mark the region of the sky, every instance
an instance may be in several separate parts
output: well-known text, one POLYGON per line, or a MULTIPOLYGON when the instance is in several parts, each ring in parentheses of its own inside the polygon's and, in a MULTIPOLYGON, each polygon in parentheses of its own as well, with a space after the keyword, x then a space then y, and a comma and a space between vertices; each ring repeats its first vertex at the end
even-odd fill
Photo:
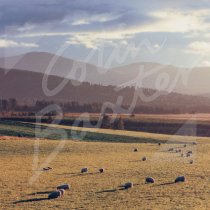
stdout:
POLYGON ((25 53, 33 51, 43 51, 61 55, 66 57, 84 61, 100 66, 111 67, 129 64, 136 62, 153 62, 184 67, 210 66, 210 0, 151 0, 147 1, 143 0, 121 0, 117 1, 109 0, 104 1, 100 0, 17 0, 0 0, 0 52, 1 56, 11 56, 25 53))

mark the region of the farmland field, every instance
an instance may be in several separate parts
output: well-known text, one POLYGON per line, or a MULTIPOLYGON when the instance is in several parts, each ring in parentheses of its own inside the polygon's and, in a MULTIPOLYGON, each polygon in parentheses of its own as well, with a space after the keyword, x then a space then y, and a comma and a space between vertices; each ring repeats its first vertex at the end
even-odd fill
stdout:
POLYGON ((4 210, 17 209, 17 210, 28 209, 137 209, 160 209, 164 210, 185 209, 210 209, 210 138, 206 137, 171 135, 121 130, 87 128, 50 124, 37 124, 6 120, 0 122, 0 164, 1 168, 0 185, 1 189, 0 204, 0 209, 4 210), (71 185, 71 189, 60 199, 52 200, 47 199, 48 194, 55 189, 59 184, 67 183, 71 185), (134 188, 126 190, 119 186, 127 182, 134 182, 134 188), (182 175, 186 176, 186 182, 180 183, 174 183, 175 178, 182 175), (81 133, 82 129, 86 135, 81 138, 76 138, 72 135, 72 131, 81 133), (155 184, 145 184, 145 179, 148 175, 155 179, 155 184), (80 174, 80 169, 87 166, 89 170, 87 174, 80 174), (62 138, 57 134, 61 130, 65 131, 67 139, 62 138), (53 170, 43 172, 42 167, 52 166, 53 170), (193 156, 186 157, 187 151, 193 151, 193 156), (97 170, 104 167, 105 172, 101 174, 97 170), (148 157, 146 161, 141 161, 144 156, 148 157), (138 152, 133 152, 133 148, 138 148, 138 152), (168 152, 171 147, 174 151, 168 152), (181 153, 175 150, 181 149, 181 153), (197 141, 197 145, 192 144, 197 141), (193 164, 189 163, 194 160, 193 164), (38 127, 38 131, 34 130, 38 127), (184 153, 184 157, 180 156, 184 153))
MULTIPOLYGON (((152 133, 158 134, 181 135, 187 136, 188 135, 192 135, 206 137, 210 137, 210 114, 180 114, 176 115, 170 114, 171 115, 151 114, 137 114, 133 116, 127 115, 121 115, 123 122, 124 126, 124 130, 133 131, 152 133), (190 131, 193 130, 193 133, 190 131)), ((100 114, 90 114, 89 119, 86 117, 81 117, 81 123, 77 126, 84 127, 90 127, 96 125, 100 120, 100 114)), ((80 118, 80 113, 65 113, 65 117, 60 120, 59 124, 67 126, 73 126, 76 119, 80 118)), ((35 123, 37 119, 33 116, 31 117, 9 117, 5 119, 7 120, 18 121, 22 121, 35 123)), ((47 122, 47 118, 43 118, 42 120, 43 124, 47 122)), ((113 119, 113 115, 108 115, 110 119, 113 119)))
POLYGON ((146 1, 58 0, 0 0, 0 21, 1 25, 0 36, 0 102, 0 210, 147 210, 210 210, 210 74, 210 4, 210 0, 196 1, 166 1, 162 0, 146 1))
MULTIPOLYGON (((210 145, 207 139, 200 139, 197 146, 188 144, 186 148, 183 148, 183 144, 163 144, 159 147, 158 144, 144 143, 133 144, 127 143, 110 143, 92 142, 66 141, 64 147, 55 158, 47 166, 53 167, 52 171, 39 172, 39 170, 33 170, 34 150, 35 139, 14 139, 14 137, 7 138, 1 137, 0 144, 0 157, 1 173, 0 180, 1 188, 0 209, 18 209, 16 210, 28 209, 131 209, 210 209, 210 157, 209 153, 210 145), (71 189, 65 193, 63 198, 55 200, 45 200, 50 191, 54 190, 56 186, 63 183, 70 183, 71 189), (189 158, 185 157, 181 157, 179 153, 167 152, 170 147, 180 148, 185 152, 188 150, 193 150, 193 156, 189 158), (134 182, 133 189, 123 190, 118 187, 128 181, 134 182), (179 175, 186 175, 186 182, 174 184, 173 181, 179 175), (144 181, 146 176, 152 176, 157 181, 153 184, 145 184, 144 181), (80 175, 80 169, 87 166, 89 170, 88 174, 80 175), (33 183, 29 182, 36 172, 40 175, 33 183), (101 174, 97 170, 102 167, 105 169, 105 173, 101 174), (140 160, 144 155, 149 159, 144 162, 140 160), (133 152, 134 147, 138 148, 139 152, 133 152), (194 160, 194 164, 189 164, 190 159, 194 160)), ((39 145, 39 167, 61 141, 53 140, 40 140, 39 145)))

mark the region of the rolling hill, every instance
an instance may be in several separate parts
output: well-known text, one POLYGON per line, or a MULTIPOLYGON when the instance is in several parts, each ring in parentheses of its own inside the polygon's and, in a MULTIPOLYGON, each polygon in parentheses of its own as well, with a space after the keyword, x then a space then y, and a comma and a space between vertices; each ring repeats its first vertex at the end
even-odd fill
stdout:
MULTIPOLYGON (((67 80, 65 86, 56 94, 52 96, 46 96, 43 90, 42 85, 43 73, 38 73, 20 70, 13 70, 6 73, 4 69, 0 69, 0 94, 1 98, 6 99, 11 98, 15 98, 19 101, 23 101, 32 102, 36 101, 37 99, 49 101, 68 102, 76 101, 81 104, 94 103, 103 103, 107 102, 116 104, 117 99, 122 99, 122 104, 125 106, 130 106, 134 97, 134 94, 138 94, 142 97, 143 93, 146 97, 155 94, 159 94, 155 99, 150 101, 146 101, 139 96, 135 106, 140 108, 146 108, 147 110, 154 109, 157 111, 160 109, 170 112, 170 110, 177 110, 189 112, 195 111, 196 112, 201 112, 199 111, 207 112, 209 111, 210 103, 210 99, 205 97, 184 95, 176 93, 170 93, 162 92, 150 89, 141 88, 135 89, 132 87, 125 87, 119 90, 114 86, 110 86, 94 85, 86 82, 80 83, 74 80, 67 80)), ((63 80, 63 78, 56 76, 49 76, 47 87, 51 90, 58 86, 63 80)))
POLYGON ((126 86, 132 86, 136 85, 132 81, 138 77, 138 82, 137 86, 151 89, 162 90, 161 88, 171 91, 183 94, 196 95, 208 94, 210 87, 209 81, 210 73, 210 69, 206 67, 188 69, 180 68, 168 65, 163 65, 155 63, 145 63, 147 62, 138 63, 107 69, 79 61, 77 61, 59 56, 57 57, 52 54, 44 52, 32 52, 22 55, 4 58, 0 58, 0 67, 6 69, 20 69, 32 72, 45 73, 56 76, 68 78, 69 79, 80 80, 81 73, 83 69, 84 81, 94 84, 108 85, 119 86, 119 85, 126 86), (48 71, 47 69, 52 64, 53 68, 48 71), (143 68, 143 72, 139 73, 141 68, 143 68))

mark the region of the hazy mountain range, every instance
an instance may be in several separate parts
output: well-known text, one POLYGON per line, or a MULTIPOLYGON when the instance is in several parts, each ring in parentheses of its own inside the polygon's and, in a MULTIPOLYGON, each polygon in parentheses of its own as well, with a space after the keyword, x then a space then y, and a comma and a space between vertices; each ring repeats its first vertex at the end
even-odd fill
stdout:
MULTIPOLYGON (((83 104, 90 104, 97 103, 102 104, 106 102, 116 104, 118 98, 122 99, 122 104, 128 107, 131 105, 135 93, 142 93, 146 96, 152 96, 157 94, 157 97, 149 101, 145 101, 138 97, 138 99, 134 105, 138 108, 138 112, 152 112, 159 113, 160 111, 169 113, 204 112, 210 112, 210 97, 194 96, 177 93, 168 93, 165 91, 154 90, 155 82, 151 80, 151 84, 147 78, 147 86, 151 86, 151 88, 136 88, 127 86, 120 89, 116 89, 116 86, 107 84, 115 84, 114 79, 115 77, 119 84, 126 82, 124 71, 127 71, 128 77, 132 78, 138 71, 131 71, 133 75, 129 74, 128 67, 120 67, 109 71, 104 77, 97 72, 97 67, 89 64, 87 64, 87 70, 92 75, 92 79, 88 73, 85 78, 86 82, 79 83, 78 81, 71 79, 65 79, 66 83, 56 94, 49 96, 46 95, 43 90, 43 79, 46 66, 50 60, 52 55, 44 53, 29 53, 20 60, 11 70, 0 68, 0 96, 2 99, 15 98, 19 101, 29 104, 34 103, 38 100, 42 100, 64 102, 70 102, 74 101, 83 104), (93 83, 99 83, 104 85, 95 84, 93 83), (112 76, 112 71, 115 73, 112 76)), ((57 87, 64 79, 66 66, 71 64, 75 61, 60 57, 59 60, 55 66, 52 73, 56 75, 50 75, 47 82, 47 87, 51 90, 57 87), (57 74, 61 76, 56 76, 57 74)), ((18 58, 18 57, 4 59, 8 64, 18 58)), ((129 69, 135 69, 136 64, 130 65, 129 69)), ((175 71, 175 67, 170 67, 172 70, 171 76, 175 71)), ((152 67, 155 64, 145 64, 152 67)), ((158 81, 162 81, 159 79, 152 75, 158 81)), ((3 60, 1 59, 1 65, 3 65, 3 60)), ((161 67, 161 65, 156 64, 156 66, 161 67)))
POLYGON ((165 112, 177 113, 196 112, 210 112, 210 98, 206 97, 208 95, 209 79, 208 74, 210 74, 208 68, 197 68, 190 70, 181 69, 171 66, 164 66, 160 64, 150 63, 137 63, 107 70, 93 65, 61 57, 58 57, 51 71, 47 72, 48 67, 55 58, 53 54, 36 52, 14 57, 0 59, 0 97, 4 99, 13 98, 28 104, 33 103, 37 100, 41 100, 65 102, 70 102, 74 101, 81 104, 94 103, 102 104, 106 102, 116 104, 118 98, 121 100, 123 105, 129 107, 132 103, 135 93, 142 93, 146 96, 152 96, 157 94, 157 97, 149 101, 138 98, 134 105, 144 112, 151 110, 158 113, 160 109, 165 112), (50 96, 45 94, 43 90, 43 78, 46 73, 50 75, 47 81, 47 88, 51 90, 57 87, 66 78, 64 86, 57 93, 50 96), (82 83, 77 82, 80 77, 80 71, 86 67, 86 72, 83 76, 82 83), (80 68, 73 70, 71 69, 76 63, 80 68), (193 96, 189 94, 202 94, 202 96, 193 96), (134 87, 136 80, 141 83, 134 87), (124 86, 120 89, 116 89, 116 86, 124 86), (138 71, 142 71, 140 75, 138 71))
MULTIPOLYGON (((46 96, 43 91, 42 85, 43 73, 31 72, 23 70, 16 70, 14 69, 5 74, 5 69, 0 69, 0 97, 3 99, 16 98, 19 102, 23 102, 25 104, 34 104, 37 100, 41 100, 61 102, 70 102, 74 101, 80 104, 92 104, 97 103, 102 104, 106 102, 116 104, 118 97, 122 97, 122 105, 129 107, 132 103, 134 93, 141 93, 143 92, 146 97, 158 93, 158 97, 148 102, 139 98, 134 105, 139 110, 143 112, 152 112, 159 113, 159 110, 169 113, 204 112, 210 112, 210 98, 198 96, 182 95, 184 94, 172 93, 168 94, 150 89, 138 89, 134 92, 134 87, 126 87, 119 90, 112 86, 91 85, 90 83, 84 82, 79 84, 77 81, 72 80, 68 80, 65 86, 56 94, 52 96, 46 96)), ((63 81, 63 78, 56 76, 49 76, 47 87, 51 90, 53 89, 63 81)))
POLYGON ((136 63, 119 67, 107 69, 90 64, 62 57, 56 57, 52 54, 43 52, 32 52, 26 54, 12 57, 0 58, 0 67, 4 69, 19 69, 34 72, 45 73, 61 77, 65 77, 69 79, 80 80, 90 82, 91 84, 95 84, 119 86, 119 85, 126 86, 135 86, 164 91, 171 91, 184 94, 197 95, 201 94, 207 96, 210 89, 210 85, 209 81, 210 75, 210 68, 204 67, 189 69, 185 69, 172 66, 167 66, 154 63, 136 63), (84 73, 81 78, 81 72, 84 73))

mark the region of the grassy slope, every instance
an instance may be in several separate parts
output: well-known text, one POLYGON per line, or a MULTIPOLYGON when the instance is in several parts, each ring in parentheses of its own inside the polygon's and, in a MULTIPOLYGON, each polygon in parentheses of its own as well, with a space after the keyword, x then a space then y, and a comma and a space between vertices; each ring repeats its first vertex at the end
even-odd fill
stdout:
MULTIPOLYGON (((179 154, 166 152, 169 145, 163 145, 160 147, 156 144, 136 144, 84 142, 77 142, 67 141, 64 148, 49 165, 53 167, 52 171, 43 173, 33 185, 29 185, 29 180, 36 171, 32 170, 33 157, 34 153, 34 140, 4 141, 0 141, 0 163, 1 167, 0 186, 1 190, 0 203, 0 209, 4 209, 8 210, 13 209, 19 210, 26 209, 36 210, 45 209, 121 209, 155 209, 168 210, 181 209, 185 210, 210 209, 210 178, 210 157, 209 153, 210 148, 210 144, 204 141, 198 141, 198 146, 188 146, 185 150, 193 150, 193 158, 195 163, 191 165, 187 162, 191 159, 185 158, 181 158, 179 154), (54 200, 33 201, 33 199, 42 198, 46 198, 47 194, 34 194, 32 193, 43 192, 54 190, 56 186, 63 183, 69 183, 73 187, 65 195, 62 199, 54 200), (133 189, 128 190, 119 190, 118 186, 128 181, 132 181, 135 185, 133 189), (186 183, 174 184, 167 184, 175 179, 179 175, 185 175, 187 179, 186 183), (146 176, 153 176, 157 183, 149 185, 144 184, 144 180, 146 176), (79 175, 80 168, 86 166, 90 169, 90 173, 86 175, 79 175), (99 167, 104 167, 107 171, 103 174, 96 173, 99 167), (140 161, 142 156, 148 156, 148 161, 144 162, 140 161), (131 151, 133 147, 139 148, 139 152, 135 153, 131 151), (16 201, 24 201, 24 202, 13 204, 16 201), (32 202, 28 202, 31 198, 32 202)), ((40 140, 40 146, 39 163, 41 164, 58 144, 61 141, 54 141, 40 140)))
MULTIPOLYGON (((209 138, 193 137, 185 137, 173 135, 157 134, 142 132, 116 130, 106 129, 90 128, 86 128, 67 126, 62 125, 44 124, 36 125, 39 128, 41 125, 42 131, 37 133, 36 134, 41 137, 51 139, 60 139, 59 133, 60 129, 65 131, 67 135, 67 139, 74 139, 86 141, 91 141, 114 142, 121 142, 135 143, 137 142, 142 143, 146 143, 169 142, 167 143, 181 142, 183 143, 191 141, 195 141, 198 139, 202 139, 204 140, 209 138), (50 132, 54 133, 50 135, 46 132, 45 128, 48 128, 50 132), (86 132, 82 139, 80 136, 81 131, 86 132), (78 135, 74 136, 71 131, 75 131, 78 135)), ((20 134, 26 137, 35 137, 35 128, 35 124, 17 122, 7 121, 0 121, 0 135, 5 135, 16 136, 20 134)))
MULTIPOLYGON (((209 128, 210 124, 210 114, 196 114, 174 115, 156 115, 142 114, 140 115, 135 115, 134 117, 130 117, 127 115, 123 115, 124 124, 125 130, 151 133, 160 134, 165 134, 172 135, 179 132, 179 135, 186 135, 184 136, 190 135, 191 131, 196 132, 196 136, 206 137, 210 137, 210 132, 209 128)), ((60 124, 70 126, 72 126, 75 121, 81 114, 72 114, 66 116, 61 120, 60 124)), ((36 122, 35 117, 14 117, 9 120, 17 121, 32 122, 36 122)), ((95 125, 98 122, 99 114, 90 115, 91 124, 95 125)), ((87 117, 81 118, 85 122, 89 121, 87 117)), ((47 118, 43 118, 41 122, 47 122, 47 118)), ((82 125, 82 121, 81 123, 80 125, 82 125)))
MULTIPOLYGON (((146 140, 145 143, 148 139, 148 142, 152 141, 172 142, 186 142, 193 141, 197 139, 197 137, 190 137, 184 136, 186 137, 181 136, 161 134, 157 134, 144 132, 128 131, 122 130, 104 129, 94 128, 88 128, 82 127, 84 128, 79 127, 67 126, 62 125, 46 124, 39 124, 44 126, 48 126, 51 128, 59 128, 67 130, 83 131, 91 133, 105 134, 116 136, 129 137, 132 139, 133 138, 139 138, 143 140, 144 139, 146 140)), ((207 138, 200 138, 199 136, 199 139, 209 139, 207 138)))
POLYGON ((125 135, 120 131, 115 131, 102 129, 100 133, 98 129, 93 131, 90 127, 90 129, 84 128, 85 134, 85 135, 82 139, 79 134, 82 128, 71 127, 69 126, 64 126, 45 124, 38 125, 27 123, 16 122, 8 121, 3 121, 1 122, 0 123, 0 135, 17 136, 19 134, 25 137, 37 137, 51 139, 61 139, 61 138, 59 134, 60 129, 65 131, 67 135, 67 139, 71 139, 74 138, 78 140, 88 141, 117 142, 128 142, 132 143, 139 142, 155 142, 164 141, 164 139, 153 138, 149 136, 137 135, 132 136, 130 131, 130 135, 125 135), (77 131, 78 131, 77 135, 73 137, 72 132, 72 130, 77 131), (42 128, 41 132, 35 132, 35 128, 42 128), (46 130, 47 129, 53 134, 50 134, 50 136, 46 130))

